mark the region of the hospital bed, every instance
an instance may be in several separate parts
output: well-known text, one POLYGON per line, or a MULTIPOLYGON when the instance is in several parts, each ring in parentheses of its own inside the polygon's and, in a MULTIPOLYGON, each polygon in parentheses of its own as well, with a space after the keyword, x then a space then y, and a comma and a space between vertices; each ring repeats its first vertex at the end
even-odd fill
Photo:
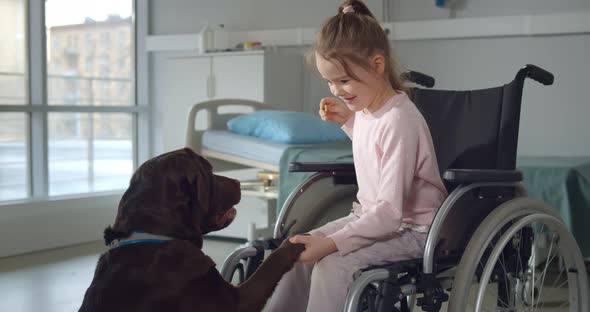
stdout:
MULTIPOLYGON (((296 161, 336 161, 349 162, 353 159, 350 140, 318 144, 286 144, 274 142, 254 137, 234 133, 228 130, 227 123, 232 118, 258 110, 277 110, 273 105, 256 101, 241 99, 218 99, 196 103, 189 112, 185 145, 211 160, 214 164, 214 171, 221 168, 232 169, 251 169, 249 174, 242 182, 242 194, 246 196, 254 196, 265 199, 267 203, 267 227, 256 228, 256 224, 251 224, 246 235, 248 240, 263 237, 271 237, 276 216, 280 213, 280 209, 290 193, 298 184, 310 175, 310 173, 294 173, 288 171, 288 163, 296 161)), ((402 74, 402 79, 407 82, 429 88, 434 85, 434 79, 427 75, 414 71, 409 71, 402 74)))

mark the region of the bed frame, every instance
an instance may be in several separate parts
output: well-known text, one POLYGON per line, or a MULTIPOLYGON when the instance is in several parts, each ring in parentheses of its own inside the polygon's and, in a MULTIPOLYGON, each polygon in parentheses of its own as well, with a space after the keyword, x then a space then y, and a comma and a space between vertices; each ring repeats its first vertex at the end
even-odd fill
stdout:
POLYGON ((271 105, 256 101, 240 99, 217 99, 198 103, 193 106, 189 113, 186 140, 186 146, 207 157, 221 160, 227 162, 239 164, 246 167, 258 168, 271 171, 278 172, 278 165, 271 164, 238 156, 225 154, 202 147, 202 137, 206 130, 227 130, 226 124, 228 120, 242 114, 262 109, 269 110, 277 109, 271 105), (200 124, 195 124, 198 117, 205 120, 198 120, 200 124), (200 112, 205 112, 205 116, 200 116, 200 112))

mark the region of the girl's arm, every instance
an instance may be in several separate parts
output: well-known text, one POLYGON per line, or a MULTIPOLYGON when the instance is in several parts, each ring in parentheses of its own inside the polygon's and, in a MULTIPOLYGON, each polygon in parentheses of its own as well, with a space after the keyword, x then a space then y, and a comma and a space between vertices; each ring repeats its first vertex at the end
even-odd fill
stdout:
MULTIPOLYGON (((382 130, 376 149, 380 149, 381 156, 378 166, 379 171, 377 195, 374 201, 373 207, 364 207, 365 213, 357 220, 348 224, 342 229, 328 236, 334 241, 340 254, 343 255, 373 243, 379 239, 386 239, 390 237, 399 229, 402 219, 402 210, 405 203, 408 199, 413 182, 418 154, 418 144, 419 130, 410 116, 395 116, 394 121, 382 130)), ((358 163, 357 174, 365 173, 362 169, 361 161, 372 162, 377 160, 355 160, 355 164, 358 163)), ((370 179, 374 177, 366 177, 370 179)))
POLYGON ((312 262, 317 261, 328 255, 337 251, 337 247, 334 241, 330 238, 321 236, 305 235, 297 235, 289 239, 291 243, 297 243, 305 245, 305 250, 300 256, 298 260, 306 262, 312 262))

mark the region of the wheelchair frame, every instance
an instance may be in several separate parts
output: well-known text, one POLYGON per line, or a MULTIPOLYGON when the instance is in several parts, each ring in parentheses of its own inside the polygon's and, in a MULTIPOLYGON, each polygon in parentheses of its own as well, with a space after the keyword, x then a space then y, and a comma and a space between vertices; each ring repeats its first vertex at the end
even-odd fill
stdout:
MULTIPOLYGON (((568 282, 574 290, 569 294, 570 311, 589 311, 587 272, 581 253, 573 238, 557 213, 542 203, 526 197, 526 190, 521 186, 522 174, 515 170, 515 157, 498 158, 497 169, 447 169, 443 175, 443 181, 457 186, 444 201, 436 214, 427 237, 423 258, 407 260, 386 265, 369 267, 356 273, 355 281, 349 288, 344 311, 357 311, 361 306, 371 311, 411 311, 416 294, 423 294, 416 302, 425 311, 439 311, 443 303, 450 298, 444 290, 451 290, 449 311, 467 312, 466 297, 474 279, 488 282, 495 269, 495 262, 489 262, 510 251, 512 256, 522 257, 528 261, 533 258, 536 234, 522 230, 541 221, 550 226, 564 243, 567 254, 563 258, 568 271, 568 282), (471 233, 462 233, 468 235, 466 246, 445 246, 445 238, 454 236, 443 226, 450 220, 449 216, 459 209, 466 213, 466 208, 461 208, 461 202, 475 199, 483 204, 477 217, 471 233), (531 246, 514 251, 506 246, 517 232, 523 241, 532 240, 531 246), (480 269, 476 260, 485 260, 485 267, 480 269), (497 246, 489 246, 493 239, 497 246)), ((252 274, 264 257, 264 250, 275 249, 284 238, 291 234, 296 225, 288 222, 288 217, 300 196, 317 181, 330 180, 336 185, 349 185, 355 181, 353 164, 309 164, 295 163, 290 166, 291 171, 316 172, 293 191, 285 203, 276 223, 273 239, 249 242, 247 247, 236 250, 228 256, 222 267, 222 276, 228 281, 232 281, 235 271, 240 272, 240 282, 252 274)), ((528 65, 519 70, 514 80, 516 87, 514 96, 518 98, 518 104, 501 113, 512 116, 502 120, 501 127, 509 127, 518 130, 522 89, 526 77, 531 78, 545 85, 553 84, 553 74, 533 65, 528 65)), ((516 155, 516 140, 500 133, 498 141, 501 150, 510 155, 516 155)), ((481 284, 475 308, 478 312, 482 305, 481 284)), ((343 192, 354 197, 354 190, 349 188, 343 192)), ((498 293, 498 305, 501 299, 511 295, 498 293)), ((533 277, 532 295, 535 296, 535 282, 533 277)), ((501 281, 508 282, 501 276, 501 281)))

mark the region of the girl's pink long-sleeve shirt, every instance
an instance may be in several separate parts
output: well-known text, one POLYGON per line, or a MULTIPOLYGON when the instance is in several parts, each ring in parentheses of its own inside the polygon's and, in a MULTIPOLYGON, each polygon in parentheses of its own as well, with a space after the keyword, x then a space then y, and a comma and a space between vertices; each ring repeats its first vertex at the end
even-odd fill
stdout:
POLYGON ((421 113, 405 93, 398 93, 387 101, 383 106, 373 113, 356 112, 342 127, 352 140, 356 176, 359 188, 357 198, 362 207, 362 212, 357 220, 347 224, 344 228, 328 236, 335 242, 341 256, 380 240, 391 239, 403 223, 411 225, 430 225, 438 208, 446 197, 447 193, 440 176, 431 136, 429 129, 421 113))

